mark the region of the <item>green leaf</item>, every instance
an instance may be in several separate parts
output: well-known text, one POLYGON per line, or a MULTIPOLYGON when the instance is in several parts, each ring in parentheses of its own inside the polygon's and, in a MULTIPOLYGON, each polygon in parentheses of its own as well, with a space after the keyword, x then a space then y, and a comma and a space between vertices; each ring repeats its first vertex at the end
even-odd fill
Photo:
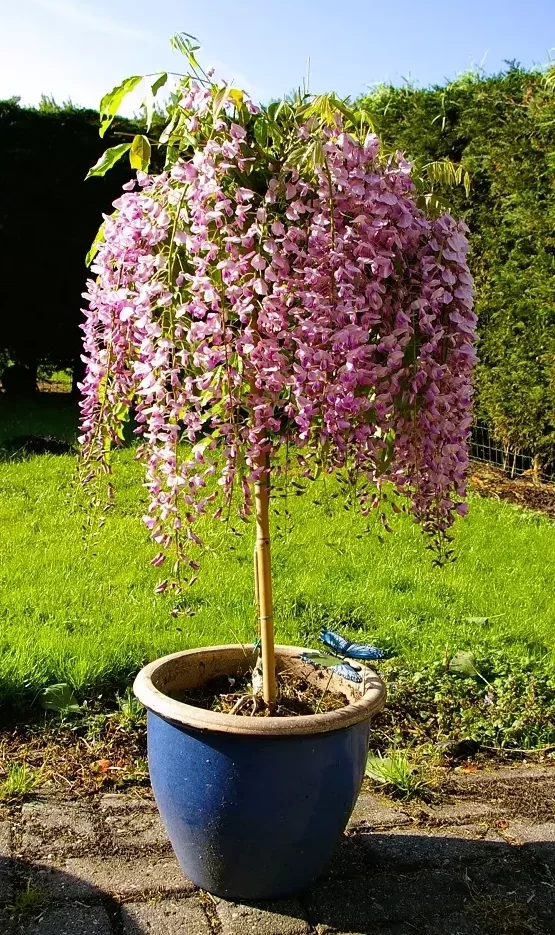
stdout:
POLYGON ((129 156, 131 167, 136 170, 147 171, 150 162, 151 152, 151 146, 146 136, 142 135, 138 135, 134 137, 130 150, 129 156))
POLYGON ((268 118, 267 122, 269 130, 274 142, 278 143, 282 140, 283 136, 280 128, 278 124, 273 120, 268 118))
POLYGON ((169 122, 164 129, 161 134, 159 138, 159 143, 163 144, 167 143, 170 137, 174 131, 178 122, 180 118, 180 114, 175 110, 169 122))
POLYGON ((312 159, 312 165, 315 170, 325 164, 325 158, 322 141, 318 139, 314 141, 314 143, 311 155, 312 159))
POLYGON ((48 686, 43 692, 41 696, 41 705, 45 710, 54 711, 61 714, 78 713, 81 709, 71 688, 67 683, 59 683, 48 686))
POLYGON ((88 268, 94 259, 101 243, 105 241, 105 222, 102 222, 87 254, 85 260, 85 264, 88 268))
POLYGON ((464 187, 466 196, 469 196, 471 180, 468 172, 462 166, 448 159, 440 159, 426 164, 422 167, 422 171, 432 184, 440 184, 450 187, 460 185, 464 187))
POLYGON ((213 98, 212 111, 213 120, 216 121, 220 113, 225 106, 230 97, 230 88, 227 86, 223 86, 213 98))
POLYGON ((451 208, 448 202, 433 192, 429 192, 419 195, 416 199, 416 205, 422 210, 435 217, 436 217, 445 212, 449 212, 451 208))
POLYGON ((111 124, 126 96, 134 90, 143 79, 143 76, 133 76, 126 79, 119 85, 114 88, 103 97, 99 107, 101 123, 100 136, 103 137, 106 131, 111 124))
POLYGON ((168 72, 162 72, 154 81, 151 86, 152 95, 156 96, 158 90, 166 84, 168 79, 168 72))
POLYGON ((171 37, 170 42, 171 47, 185 56, 187 60, 193 69, 199 69, 200 67, 194 53, 201 48, 198 39, 190 34, 184 33, 178 33, 171 37))
POLYGON ((146 111, 146 125, 147 131, 149 131, 151 127, 154 114, 154 101, 158 90, 166 84, 169 75, 165 72, 157 76, 148 90, 143 103, 146 111))
POLYGON ((262 149, 266 148, 268 144, 268 128, 267 121, 262 117, 256 121, 254 128, 254 135, 257 142, 262 149))
POLYGON ((178 147, 172 146, 168 146, 166 152, 166 158, 164 166, 165 170, 169 169, 176 161, 179 155, 178 147))
POLYGON ((235 88, 229 88, 229 97, 238 108, 244 103, 244 93, 242 90, 235 88))
POLYGON ((478 675, 475 663, 475 658, 473 653, 465 651, 458 651, 451 659, 449 663, 449 671, 466 677, 474 677, 478 675))
POLYGON ((85 179, 87 179, 93 176, 104 176, 108 170, 112 168, 119 160, 131 147, 131 143, 117 145, 106 150, 93 167, 89 171, 85 179))
POLYGON ((200 47, 199 40, 191 34, 183 32, 174 34, 170 39, 170 46, 177 51, 178 51, 185 55, 189 52, 199 51, 200 47))

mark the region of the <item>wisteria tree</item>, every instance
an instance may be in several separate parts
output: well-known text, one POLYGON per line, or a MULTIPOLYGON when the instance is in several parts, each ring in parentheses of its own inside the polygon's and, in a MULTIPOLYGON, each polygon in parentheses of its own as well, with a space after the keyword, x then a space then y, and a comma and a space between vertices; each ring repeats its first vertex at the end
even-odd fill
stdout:
MULTIPOLYGON (((149 141, 145 136, 107 153, 92 173, 102 173, 127 149, 137 171, 98 236, 88 286, 84 347, 87 371, 82 387, 81 443, 87 481, 106 473, 109 448, 122 439, 122 424, 133 407, 140 440, 136 455, 144 465, 150 501, 144 520, 158 549, 151 563, 171 568, 157 590, 182 587, 183 568, 197 569, 203 545, 197 523, 207 513, 219 518, 233 511, 257 518, 256 571, 265 703, 272 709, 276 698, 268 499, 278 451, 285 443, 299 461, 300 471, 346 472, 356 487, 363 514, 369 514, 390 490, 403 498, 443 561, 455 515, 464 515, 475 330, 465 225, 425 204, 403 156, 383 153, 362 112, 353 112, 332 96, 301 95, 259 111, 241 90, 217 82, 199 67, 191 41, 177 37, 192 69, 171 94, 168 125, 159 140, 167 155, 164 172, 148 175, 149 141)), ((103 99, 104 127, 112 120, 134 77, 103 99)), ((162 75, 148 79, 155 92, 165 81, 162 75)))

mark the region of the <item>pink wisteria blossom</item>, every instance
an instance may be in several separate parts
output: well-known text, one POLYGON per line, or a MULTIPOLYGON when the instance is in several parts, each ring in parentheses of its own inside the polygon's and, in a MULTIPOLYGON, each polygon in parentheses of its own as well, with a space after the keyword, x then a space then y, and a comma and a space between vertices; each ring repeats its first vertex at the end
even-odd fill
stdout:
MULTIPOLYGON (((476 319, 472 309, 472 281, 467 264, 466 226, 447 215, 429 218, 417 205, 409 165, 401 158, 383 164, 376 136, 360 141, 343 131, 340 121, 322 134, 322 159, 310 172, 282 163, 264 184, 244 182, 256 157, 246 129, 227 117, 219 116, 208 139, 200 139, 194 155, 155 177, 139 173, 136 186, 115 201, 115 214, 108 217, 86 296, 84 354, 87 370, 81 389, 81 440, 88 466, 103 465, 107 442, 119 443, 122 415, 133 406, 149 498, 145 521, 159 550, 151 563, 161 565, 170 547, 176 546, 178 560, 198 569, 191 552, 202 543, 194 525, 207 511, 220 515, 222 497, 245 517, 252 509, 252 483, 261 475, 261 455, 270 460, 282 443, 316 452, 327 470, 350 469, 381 489, 386 481, 408 498, 413 514, 430 534, 441 537, 465 509, 468 432, 471 424, 471 387, 476 319)), ((211 106, 207 89, 192 86, 181 105, 190 112, 188 127, 196 130, 211 106)), ((310 128, 302 127, 300 138, 310 138, 310 128)))

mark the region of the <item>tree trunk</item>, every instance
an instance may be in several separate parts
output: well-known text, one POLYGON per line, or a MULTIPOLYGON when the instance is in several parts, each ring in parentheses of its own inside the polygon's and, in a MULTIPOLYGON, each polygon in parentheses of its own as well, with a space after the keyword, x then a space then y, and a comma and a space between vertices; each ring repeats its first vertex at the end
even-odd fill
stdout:
POLYGON ((262 455, 256 466, 266 471, 254 486, 256 517, 255 582, 261 646, 263 677, 263 699, 271 710, 275 707, 277 695, 274 638, 271 567, 269 516, 270 485, 268 456, 262 455))

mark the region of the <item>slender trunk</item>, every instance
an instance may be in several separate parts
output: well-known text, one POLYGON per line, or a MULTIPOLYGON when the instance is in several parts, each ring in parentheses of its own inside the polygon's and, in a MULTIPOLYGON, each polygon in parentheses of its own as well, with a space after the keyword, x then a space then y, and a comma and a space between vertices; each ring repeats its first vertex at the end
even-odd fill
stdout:
MULTIPOLYGON (((263 677, 263 698, 271 711, 275 706, 277 696, 272 595, 271 562, 269 518, 270 483, 268 470, 264 473, 254 486, 256 518, 255 583, 258 608, 259 630, 261 646, 263 677)), ((268 464, 267 456, 262 455, 256 466, 267 470, 268 464)))
POLYGON ((532 476, 534 484, 538 485, 540 483, 542 470, 541 469, 541 460, 540 455, 536 454, 533 459, 532 468, 532 476))

